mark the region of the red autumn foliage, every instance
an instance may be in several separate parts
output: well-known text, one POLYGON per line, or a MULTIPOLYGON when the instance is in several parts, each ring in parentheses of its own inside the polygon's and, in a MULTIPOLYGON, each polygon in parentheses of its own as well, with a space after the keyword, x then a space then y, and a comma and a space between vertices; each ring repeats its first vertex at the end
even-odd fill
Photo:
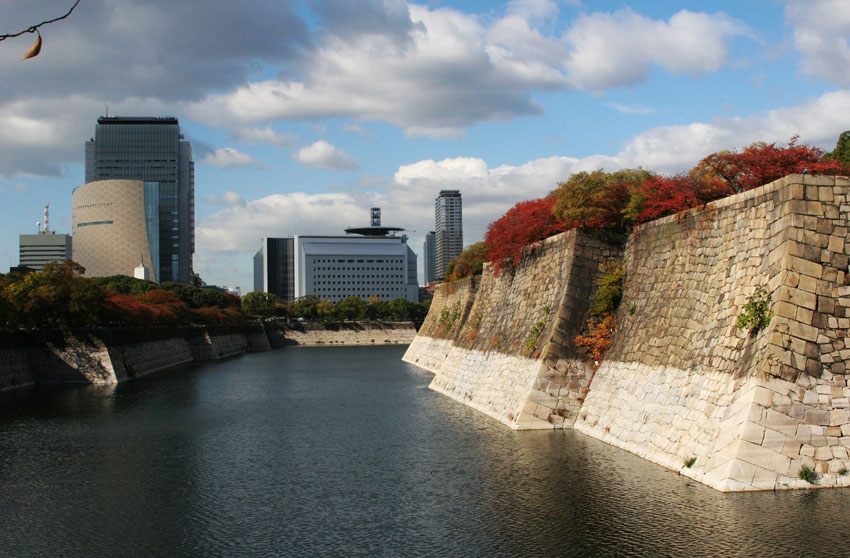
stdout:
POLYGON ((139 300, 139 296, 125 295, 113 293, 105 300, 105 306, 113 311, 116 321, 134 325, 143 326, 152 324, 161 325, 169 325, 177 322, 177 316, 171 309, 163 305, 147 303, 139 300))
POLYGON ((520 202, 506 212, 504 216, 489 225, 485 238, 488 260, 494 264, 494 272, 497 276, 503 269, 511 268, 519 263, 524 247, 566 230, 566 226, 552 215, 552 209, 555 203, 555 198, 551 196, 535 200, 520 202))
POLYGON ((791 138, 787 146, 778 146, 776 142, 768 144, 762 143, 755 143, 739 152, 723 151, 712 154, 705 158, 689 173, 695 180, 704 182, 712 179, 722 181, 734 192, 740 192, 761 186, 788 175, 807 171, 812 174, 845 174, 850 170, 838 161, 821 161, 824 153, 819 148, 797 143, 797 136, 791 138))
POLYGON ((710 201, 724 197, 732 193, 731 189, 723 182, 717 179, 695 180, 691 175, 679 175, 671 177, 655 176, 633 190, 629 209, 634 212, 633 219, 636 224, 647 222, 661 217, 703 205, 710 201))
POLYGON ((237 309, 230 307, 223 308, 217 307, 203 307, 205 308, 191 309, 189 311, 192 323, 209 324, 236 324, 244 322, 244 315, 237 309))
POLYGON ((588 334, 575 337, 574 343, 594 361, 600 361, 611 345, 613 335, 616 330, 616 319, 611 315, 605 315, 599 322, 595 318, 591 318, 588 323, 588 334))

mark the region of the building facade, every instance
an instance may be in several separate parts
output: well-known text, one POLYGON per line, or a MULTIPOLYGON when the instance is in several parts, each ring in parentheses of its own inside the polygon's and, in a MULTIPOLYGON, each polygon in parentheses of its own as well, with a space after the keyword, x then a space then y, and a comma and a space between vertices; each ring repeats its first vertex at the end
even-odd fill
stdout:
POLYGON ((52 262, 63 262, 72 258, 72 240, 70 235, 64 234, 57 234, 51 231, 44 231, 37 234, 25 234, 19 235, 19 266, 28 268, 37 271, 42 271, 45 264, 52 262))
POLYGON ((263 238, 261 247, 254 257, 254 291, 272 293, 282 300, 292 302, 295 298, 294 246, 294 238, 263 238))
POLYGON ((144 183, 143 218, 151 227, 149 238, 152 261, 148 260, 157 282, 172 281, 184 283, 193 283, 194 229, 194 168, 191 146, 181 133, 178 120, 173 117, 102 117, 98 119, 94 137, 85 144, 86 183, 107 180, 140 181, 144 183))
POLYGON ((156 193, 156 185, 138 180, 102 180, 88 183, 75 189, 72 194, 73 260, 86 268, 86 276, 91 277, 118 275, 134 276, 140 263, 151 267, 150 279, 157 281, 156 269, 150 264, 154 259, 155 247, 159 245, 159 215, 154 212, 146 212, 146 200, 156 193))
POLYGON ((437 280, 444 280, 447 265, 462 252, 463 246, 462 203, 461 195, 459 190, 441 190, 435 201, 435 275, 437 280))
POLYGON ((425 240, 423 244, 423 276, 424 284, 427 284, 436 280, 435 259, 435 231, 431 231, 425 234, 425 240))
POLYGON ((389 301, 395 298, 403 298, 414 302, 418 301, 417 257, 407 244, 405 237, 385 236, 296 236, 287 238, 266 238, 254 258, 254 290, 273 293, 286 302, 310 295, 335 303, 351 295, 359 296, 368 302, 372 298, 389 301))

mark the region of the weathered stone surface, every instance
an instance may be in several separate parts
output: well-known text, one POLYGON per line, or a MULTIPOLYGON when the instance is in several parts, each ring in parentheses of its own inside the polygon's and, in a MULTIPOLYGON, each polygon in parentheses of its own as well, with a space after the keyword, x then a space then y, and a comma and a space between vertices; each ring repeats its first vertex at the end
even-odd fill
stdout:
MULTIPOLYGON (((434 342, 434 351, 441 351, 432 387, 518 428, 535 427, 548 415, 549 425, 574 428, 721 490, 753 490, 810 487, 796 476, 803 464, 825 472, 819 486, 846 486, 850 481, 836 474, 844 466, 850 438, 850 394, 845 373, 850 351, 845 342, 850 325, 850 287, 845 286, 849 205, 845 178, 794 175, 745 193, 711 203, 709 207, 645 224, 630 238, 625 251, 626 282, 612 347, 595 372, 577 357, 571 341, 582 326, 594 275, 576 260, 581 241, 557 255, 548 248, 564 240, 548 240, 536 264, 530 257, 518 273, 497 279, 485 274, 471 311, 484 317, 477 336, 470 336, 469 319, 446 345, 434 342), (766 330, 753 336, 736 328, 737 317, 758 286, 770 292, 775 315, 766 330), (542 307, 559 301, 554 335, 546 328, 538 340, 539 359, 519 353, 529 327, 539 319, 542 307), (696 456, 694 467, 683 469, 684 460, 696 456), (558 269, 556 280, 545 269, 558 269)), ((417 338, 408 353, 425 350, 417 338)), ((614 249, 599 257, 618 257, 614 249)), ((432 305, 430 317, 441 309, 432 305)))

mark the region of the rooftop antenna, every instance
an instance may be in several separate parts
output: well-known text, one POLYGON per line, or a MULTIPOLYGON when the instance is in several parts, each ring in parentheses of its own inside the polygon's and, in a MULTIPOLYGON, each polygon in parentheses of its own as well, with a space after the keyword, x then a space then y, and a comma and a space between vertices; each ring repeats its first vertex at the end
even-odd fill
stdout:
POLYGON ((42 222, 38 221, 34 224, 36 224, 38 232, 40 233, 41 231, 41 223, 42 222))
POLYGON ((108 119, 109 114, 108 116, 108 103, 106 106, 106 113, 105 115, 108 119))
POLYGON ((44 213, 44 231, 45 233, 49 232, 49 203, 45 206, 44 213))

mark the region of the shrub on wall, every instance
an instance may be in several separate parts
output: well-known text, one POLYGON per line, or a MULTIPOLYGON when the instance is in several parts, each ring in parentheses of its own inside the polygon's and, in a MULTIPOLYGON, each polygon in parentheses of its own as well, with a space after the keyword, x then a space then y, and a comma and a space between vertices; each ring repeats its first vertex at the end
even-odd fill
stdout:
POLYGON ((446 279, 449 281, 455 281, 471 275, 481 274, 483 268, 483 264, 487 259, 487 248, 485 242, 478 242, 464 248, 460 255, 449 263, 446 269, 446 279))
POLYGON ((592 172, 581 172, 573 175, 565 182, 560 183, 552 195, 556 201, 552 210, 554 216, 568 228, 623 229, 628 225, 624 219, 633 190, 651 178, 653 174, 642 169, 625 169, 612 173, 599 170, 592 172))
POLYGON ((504 216, 489 225, 485 237, 487 257, 494 267, 494 274, 498 275, 502 270, 512 268, 518 264, 526 246, 567 230, 566 226, 551 213, 557 199, 551 196, 535 200, 520 202, 507 211, 504 216))

